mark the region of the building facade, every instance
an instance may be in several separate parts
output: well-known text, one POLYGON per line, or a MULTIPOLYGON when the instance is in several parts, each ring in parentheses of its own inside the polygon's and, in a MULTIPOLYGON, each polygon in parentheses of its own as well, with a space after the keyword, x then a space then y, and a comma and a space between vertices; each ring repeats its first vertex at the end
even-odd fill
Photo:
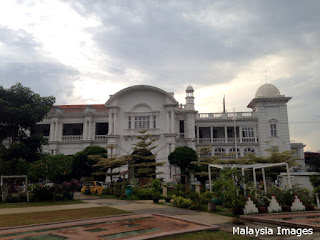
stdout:
POLYGON ((257 91, 255 96, 248 105, 251 111, 245 112, 226 112, 225 110, 221 113, 197 113, 194 104, 195 99, 194 90, 190 85, 186 89, 185 104, 180 104, 174 99, 174 94, 153 86, 139 85, 126 88, 111 96, 105 104, 97 105, 66 105, 54 106, 42 122, 37 125, 37 132, 48 138, 48 145, 43 146, 45 151, 54 155, 60 153, 72 155, 88 146, 100 146, 105 147, 112 144, 117 146, 116 150, 119 155, 133 154, 132 145, 137 142, 136 137, 142 129, 148 129, 148 133, 153 135, 156 147, 153 154, 157 154, 157 161, 167 163, 156 170, 164 173, 158 176, 168 182, 172 181, 179 172, 178 168, 169 164, 168 156, 177 146, 187 146, 196 150, 203 146, 211 146, 211 155, 220 156, 226 155, 230 158, 242 158, 248 153, 254 153, 259 156, 265 156, 269 154, 266 149, 273 149, 279 151, 293 150, 300 159, 301 169, 305 168, 302 159, 304 159, 303 144, 290 142, 288 122, 287 103, 291 98, 280 94, 279 90, 272 84, 264 84, 257 91))

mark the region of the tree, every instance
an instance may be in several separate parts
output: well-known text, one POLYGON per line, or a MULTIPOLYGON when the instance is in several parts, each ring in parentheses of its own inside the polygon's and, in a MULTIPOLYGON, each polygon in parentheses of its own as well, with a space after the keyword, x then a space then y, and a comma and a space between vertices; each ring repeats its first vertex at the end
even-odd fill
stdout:
POLYGON ((0 142, 9 137, 9 144, 19 141, 26 138, 26 131, 31 130, 35 127, 36 123, 42 121, 45 116, 49 112, 55 101, 55 98, 51 96, 49 97, 42 97, 38 94, 34 93, 30 88, 24 87, 19 83, 8 89, 4 89, 1 85, 0 88, 0 106, 1 104, 0 113, 0 142))
POLYGON ((189 174, 190 167, 191 163, 197 161, 197 152, 193 150, 193 149, 186 146, 182 146, 184 147, 177 147, 173 152, 172 151, 168 157, 170 164, 175 165, 180 167, 181 173, 182 174, 189 174))
POLYGON ((34 93, 30 88, 24 87, 19 83, 6 90, 0 85, 0 145, 4 146, 4 140, 6 140, 6 147, 0 149, 2 158, 3 166, 7 167, 3 170, 8 174, 16 174, 27 173, 25 172, 17 172, 18 165, 25 164, 25 162, 32 162, 40 159, 42 151, 42 145, 46 142, 42 136, 34 136, 29 134, 35 127, 37 122, 40 122, 46 115, 49 112, 55 101, 55 97, 42 97, 38 94, 34 93))
POLYGON ((55 201, 60 188, 60 184, 68 179, 72 170, 71 165, 72 167, 72 157, 64 155, 65 154, 60 154, 53 156, 47 154, 42 157, 42 160, 32 163, 29 169, 29 173, 28 175, 31 180, 37 180, 37 182, 40 178, 44 179, 48 179, 55 183, 54 188, 53 197, 53 201, 55 201))
POLYGON ((88 146, 90 147, 86 147, 83 151, 78 152, 73 156, 72 167, 73 171, 72 172, 72 177, 76 179, 80 179, 82 177, 91 177, 93 172, 95 172, 93 165, 97 163, 96 162, 88 157, 90 155, 102 155, 107 153, 107 151, 105 148, 98 146, 88 146))
POLYGON ((204 146, 199 148, 197 153, 198 155, 198 161, 194 162, 192 162, 192 165, 194 169, 194 174, 197 178, 199 180, 203 183, 208 179, 208 164, 211 164, 216 160, 220 158, 216 156, 211 156, 211 154, 212 150, 210 146, 204 146))
POLYGON ((48 155, 44 155, 42 159, 31 164, 28 175, 31 180, 37 181, 41 178, 44 179, 48 178, 51 181, 55 183, 61 183, 67 179, 72 170, 71 165, 72 167, 72 157, 63 154, 59 154, 54 156, 48 155))
POLYGON ((161 166, 165 164, 165 162, 157 162, 156 159, 156 154, 152 154, 152 150, 156 148, 157 147, 152 145, 155 140, 151 139, 152 135, 148 134, 146 134, 147 130, 143 130, 139 132, 143 135, 135 137, 139 140, 136 144, 132 144, 134 145, 133 150, 134 151, 132 155, 128 156, 131 160, 132 164, 129 166, 133 167, 134 171, 134 177, 139 179, 144 178, 155 178, 157 174, 161 174, 163 172, 156 172, 156 167, 161 166))
POLYGON ((130 159, 126 156, 120 157, 116 154, 113 153, 113 150, 117 147, 114 145, 110 145, 106 147, 109 149, 111 153, 107 155, 106 154, 102 155, 91 155, 90 154, 89 159, 93 160, 97 163, 92 166, 98 168, 96 172, 92 173, 95 175, 104 176, 110 176, 110 179, 112 183, 113 181, 113 176, 120 175, 121 173, 120 171, 114 172, 114 169, 119 168, 124 165, 129 164, 128 163, 130 159))

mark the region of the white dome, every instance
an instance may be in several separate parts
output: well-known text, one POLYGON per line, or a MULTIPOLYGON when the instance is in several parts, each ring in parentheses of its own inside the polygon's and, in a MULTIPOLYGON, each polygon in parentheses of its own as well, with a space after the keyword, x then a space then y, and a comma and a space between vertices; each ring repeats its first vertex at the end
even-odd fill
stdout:
POLYGON ((255 98, 266 98, 281 97, 280 90, 279 92, 278 88, 271 84, 270 84, 267 83, 261 86, 260 86, 255 95, 255 98))
POLYGON ((190 92, 195 90, 193 88, 190 84, 186 89, 186 91, 190 91, 190 92))

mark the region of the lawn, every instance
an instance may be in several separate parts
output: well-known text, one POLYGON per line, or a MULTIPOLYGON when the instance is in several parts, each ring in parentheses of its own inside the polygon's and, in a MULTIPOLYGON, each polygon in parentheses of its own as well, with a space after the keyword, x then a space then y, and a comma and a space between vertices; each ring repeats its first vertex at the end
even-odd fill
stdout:
POLYGON ((199 232, 189 233, 176 235, 169 237, 155 238, 158 240, 214 240, 249 240, 253 238, 250 238, 241 236, 233 235, 229 233, 221 232, 217 231, 201 231, 199 232))
POLYGON ((66 200, 64 201, 58 201, 54 202, 50 201, 32 202, 26 203, 28 202, 18 203, 0 203, 0 209, 3 208, 20 208, 31 207, 46 206, 61 205, 80 204, 85 204, 85 202, 78 200, 66 200))
POLYGON ((0 228, 7 227, 19 226, 24 225, 28 225, 44 223, 55 222, 70 220, 98 217, 113 215, 117 215, 129 213, 129 212, 113 208, 107 207, 97 207, 93 208, 88 208, 68 210, 49 211, 41 212, 24 213, 0 215, 0 228))

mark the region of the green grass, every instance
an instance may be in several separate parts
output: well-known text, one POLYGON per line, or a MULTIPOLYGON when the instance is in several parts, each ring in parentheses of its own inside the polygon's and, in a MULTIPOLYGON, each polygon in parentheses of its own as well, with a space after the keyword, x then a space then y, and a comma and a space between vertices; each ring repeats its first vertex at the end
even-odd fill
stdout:
POLYGON ((128 211, 121 210, 113 208, 107 207, 96 207, 94 208, 88 208, 68 210, 47 211, 41 212, 24 213, 14 214, 10 214, 0 215, 0 228, 5 227, 11 227, 16 226, 37 224, 62 221, 80 219, 96 217, 100 217, 113 215, 117 215, 129 213, 128 211))
POLYGON ((78 200, 66 200, 64 201, 58 201, 54 202, 50 201, 32 202, 26 203, 28 202, 20 203, 0 203, 0 209, 3 208, 21 208, 30 207, 47 206, 62 205, 81 204, 85 204, 85 202, 78 200))
POLYGON ((244 236, 233 235, 229 233, 212 231, 199 231, 201 232, 188 233, 176 235, 170 237, 166 237, 156 238, 158 240, 214 240, 249 240, 253 238, 244 237, 244 236))

